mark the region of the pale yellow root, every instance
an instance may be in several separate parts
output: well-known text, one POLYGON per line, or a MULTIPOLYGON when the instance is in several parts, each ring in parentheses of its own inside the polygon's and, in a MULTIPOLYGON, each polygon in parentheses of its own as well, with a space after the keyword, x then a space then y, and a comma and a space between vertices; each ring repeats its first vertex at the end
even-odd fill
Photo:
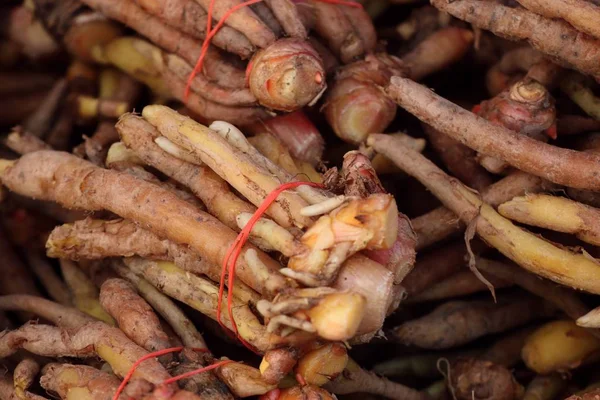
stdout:
MULTIPOLYGON (((234 187, 256 206, 260 205, 266 196, 282 183, 275 178, 265 170, 257 166, 252 159, 230 144, 222 136, 200 124, 164 106, 146 106, 143 111, 143 116, 171 141, 191 152, 234 187)), ((293 191, 286 191, 280 195, 267 212, 276 222, 285 227, 295 226, 302 227, 312 225, 312 220, 300 215, 300 209, 308 205, 300 196, 293 191)))
POLYGON ((522 356, 527 367, 540 374, 547 374, 553 372, 564 372, 578 367, 587 360, 597 355, 600 350, 600 340, 588 332, 585 328, 579 327, 572 321, 553 321, 542 326, 529 336, 522 351, 522 356))
POLYGON ((589 87, 585 85, 584 77, 578 74, 572 72, 563 77, 560 82, 560 89, 587 114, 597 120, 600 120, 600 100, 589 87))
POLYGON ((600 264, 586 255, 573 252, 567 249, 560 248, 529 232, 516 226, 510 221, 499 214, 468 188, 453 179, 420 154, 411 150, 398 141, 383 135, 370 135, 369 142, 375 149, 393 159, 397 165, 416 178, 436 195, 444 205, 455 212, 467 224, 473 224, 479 236, 487 243, 524 268, 558 283, 600 295, 600 264))
POLYGON ((346 368, 349 359, 346 347, 340 343, 330 343, 309 352, 301 357, 296 368, 296 373, 301 375, 307 383, 318 386, 322 386, 334 379, 346 368))
POLYGON ((541 194, 535 194, 522 197, 518 197, 500 205, 497 211, 505 217, 523 223, 562 232, 575 234, 577 238, 591 244, 600 245, 600 210, 566 198, 541 194))
POLYGON ((259 133, 258 135, 248 138, 248 141, 260 152, 267 158, 290 174, 297 176, 297 179, 321 183, 322 177, 310 163, 300 160, 292 156, 290 152, 283 142, 273 135, 268 133, 259 133))
POLYGON ((71 292, 73 300, 73 304, 81 311, 89 315, 110 325, 115 325, 115 320, 101 307, 99 299, 99 292, 95 285, 75 263, 69 260, 61 259, 60 264, 62 274, 71 292))
MULTIPOLYGON (((295 175, 288 172, 277 164, 264 155, 256 148, 252 145, 242 132, 229 122, 221 121, 215 121, 208 127, 225 138, 231 145, 235 147, 247 156, 257 167, 265 170, 275 178, 282 182, 287 182, 299 180, 295 175)), ((318 203, 326 200, 331 196, 326 191, 308 186, 300 186, 295 189, 302 198, 310 204, 318 203)))
MULTIPOLYGON (((128 113, 120 119, 116 126, 123 143, 147 164, 159 170, 171 178, 189 188, 206 205, 209 212, 230 228, 237 230, 236 218, 241 212, 252 213, 256 210, 254 206, 236 196, 231 190, 228 184, 208 167, 187 162, 185 158, 177 157, 169 154, 157 144, 156 139, 165 138, 149 123, 142 118, 128 113)), ((189 158, 193 157, 186 151, 189 158)))
POLYGON ((276 384, 270 384, 263 379, 259 370, 248 365, 236 362, 232 362, 224 365, 215 370, 216 375, 224 382, 237 397, 246 397, 260 395, 265 393, 275 388, 276 384))

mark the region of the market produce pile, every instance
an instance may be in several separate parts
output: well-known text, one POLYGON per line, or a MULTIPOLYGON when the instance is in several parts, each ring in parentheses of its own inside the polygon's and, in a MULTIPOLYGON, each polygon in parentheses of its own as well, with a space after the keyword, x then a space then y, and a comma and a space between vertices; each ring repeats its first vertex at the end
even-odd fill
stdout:
POLYGON ((259 398, 265 400, 367 399, 440 400, 597 399, 600 395, 600 301, 600 4, 595 0, 431 0, 431 4, 410 0, 27 0, 2 3, 0 41, 0 211, 0 399, 160 400, 259 398))

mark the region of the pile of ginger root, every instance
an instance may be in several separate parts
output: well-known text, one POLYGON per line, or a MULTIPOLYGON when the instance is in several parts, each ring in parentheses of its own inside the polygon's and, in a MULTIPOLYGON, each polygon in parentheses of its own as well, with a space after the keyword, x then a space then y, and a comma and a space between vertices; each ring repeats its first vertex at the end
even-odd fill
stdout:
POLYGON ((13 0, 2 3, 0 39, 0 346, 0 399, 172 400, 256 398, 263 400, 365 399, 438 400, 591 400, 600 395, 600 260, 600 4, 593 0, 431 0, 431 4, 410 0, 13 0))

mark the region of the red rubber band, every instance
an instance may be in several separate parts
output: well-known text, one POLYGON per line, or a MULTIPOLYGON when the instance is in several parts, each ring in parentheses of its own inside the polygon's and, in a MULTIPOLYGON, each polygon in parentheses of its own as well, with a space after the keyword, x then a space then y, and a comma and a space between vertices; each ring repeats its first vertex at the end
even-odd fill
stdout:
MULTIPOLYGON (((147 354, 137 360, 131 367, 127 373, 124 377, 113 397, 113 400, 117 400, 122 393, 125 387, 132 377, 138 367, 143 361, 160 356, 171 353, 182 351, 186 347, 179 346, 156 351, 147 354)), ((210 351, 206 348, 191 348, 192 350, 202 352, 207 352, 210 351)), ((162 385, 172 382, 166 382, 175 378, 170 378, 170 379, 162 383, 162 385)), ((232 360, 226 360, 230 362, 232 360)))
POLYGON ((161 385, 166 385, 177 381, 183 379, 211 370, 215 369, 226 364, 234 362, 232 360, 224 360, 201 368, 181 374, 163 381, 161 385))
POLYGON ((239 234, 228 250, 223 261, 219 291, 217 311, 217 322, 227 331, 228 329, 222 321, 221 316, 226 271, 228 274, 228 291, 227 300, 228 314, 236 337, 250 350, 255 351, 255 349, 240 336, 235 321, 232 310, 233 304, 233 287, 235 276, 235 270, 238 258, 245 244, 249 237, 253 227, 271 205, 283 191, 305 185, 316 187, 323 187, 323 185, 318 183, 302 181, 296 181, 283 184, 278 187, 274 190, 266 197, 239 234))

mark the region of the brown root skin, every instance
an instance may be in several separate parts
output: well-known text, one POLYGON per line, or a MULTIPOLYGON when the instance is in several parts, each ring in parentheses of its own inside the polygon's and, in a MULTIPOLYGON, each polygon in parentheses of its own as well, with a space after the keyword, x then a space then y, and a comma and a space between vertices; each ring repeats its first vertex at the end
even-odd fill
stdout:
POLYGON ((208 348, 202 336, 197 330, 195 326, 171 299, 158 290, 147 281, 138 275, 134 273, 119 260, 112 263, 113 270, 120 276, 135 285, 138 292, 152 307, 158 313, 162 316, 165 321, 169 323, 172 328, 185 346, 191 348, 208 348))
POLYGON ((467 53, 473 41, 474 34, 469 30, 453 27, 441 29, 433 33, 415 47, 416 48, 401 58, 408 69, 407 76, 416 81, 441 70, 458 61, 467 53))
POLYGON ((571 318, 578 319, 589 311, 589 309, 578 296, 576 292, 565 287, 556 285, 533 274, 511 263, 500 262, 482 258, 477 258, 477 267, 481 270, 505 280, 510 281, 530 292, 535 295, 545 299, 562 311, 571 318))
POLYGON ((364 370, 350 358, 346 368, 336 379, 328 383, 325 388, 335 394, 368 393, 378 395, 392 399, 421 400, 425 400, 429 398, 425 393, 420 392, 395 382, 390 381, 375 374, 364 370))
MULTIPOLYGON (((23 348, 35 354, 53 357, 61 356, 80 357, 92 357, 99 356, 107 361, 118 376, 124 376, 135 361, 148 353, 133 343, 118 328, 112 328, 101 322, 94 322, 82 326, 75 331, 66 331, 62 329, 46 325, 25 325, 18 329, 4 333, 0 338, 0 353, 4 357, 15 352, 18 348, 23 348)), ((136 376, 145 379, 154 384, 159 384, 170 376, 155 358, 139 366, 136 372, 136 376)))
MULTIPOLYGON (((133 272, 141 275, 155 287, 160 287, 162 292, 182 302, 199 311, 213 320, 217 320, 218 293, 219 287, 211 281, 189 274, 178 268, 173 263, 149 261, 137 258, 124 259, 126 264, 133 272)), ((267 332, 265 328, 258 320, 247 305, 234 297, 233 304, 233 314, 240 336, 261 352, 283 345, 301 343, 314 337, 315 335, 293 334, 284 338, 267 332)), ((222 312, 221 317, 223 322, 228 329, 234 330, 228 312, 222 312)))
POLYGON ((395 117, 396 113, 396 107, 390 99, 384 95, 378 86, 386 85, 391 77, 395 75, 403 75, 404 67, 400 59, 386 54, 368 54, 364 60, 358 61, 340 69, 328 92, 323 109, 326 119, 338 137, 345 141, 355 144, 359 144, 365 140, 368 134, 375 132, 383 132, 395 117))
POLYGON ((479 165, 475 159, 476 153, 466 146, 433 128, 427 124, 423 124, 423 129, 431 145, 440 157, 450 173, 466 185, 478 191, 482 191, 493 183, 492 176, 479 165))
POLYGON ((567 380, 563 378, 560 374, 552 374, 547 376, 541 375, 536 376, 528 385, 522 399, 525 400, 533 400, 537 399, 542 400, 550 400, 555 398, 561 394, 566 388, 567 384, 567 380))
MULTIPOLYGON (((488 290, 488 286, 484 283, 468 269, 457 273, 446 279, 432 286, 421 293, 407 299, 410 303, 431 301, 456 298, 479 292, 484 292, 488 290)), ((512 283, 496 277, 490 274, 483 274, 487 281, 491 283, 496 289, 512 286, 512 283)))
POLYGON ((33 384, 40 370, 40 366, 33 358, 25 358, 15 367, 13 379, 14 382, 15 392, 18 398, 24 399, 28 399, 32 396, 37 396, 28 392, 29 387, 33 384))
POLYGON ((47 96, 35 112, 30 115, 22 124, 24 133, 25 131, 37 137, 43 137, 47 132, 52 124, 54 117, 65 97, 67 95, 68 85, 66 79, 61 79, 56 82, 47 96))
POLYGON ((275 110, 291 112, 317 101, 319 97, 326 87, 324 66, 319 55, 312 47, 309 42, 293 38, 281 39, 270 46, 257 52, 250 62, 250 67, 248 83, 251 90, 261 105, 275 110))
MULTIPOLYGON (((139 7, 133 1, 97 0, 84 0, 85 4, 101 13, 130 27, 153 42, 160 47, 171 53, 177 54, 190 64, 195 65, 197 56, 200 52, 201 44, 188 36, 168 26, 139 7)), ((235 88, 244 87, 245 78, 244 71, 232 65, 228 65, 216 49, 209 47, 204 63, 204 73, 210 79, 214 79, 215 83, 224 87, 235 88)))
POLYGON ((45 366, 40 381, 41 386, 46 390, 55 393, 61 398, 67 399, 69 391, 80 392, 80 395, 99 400, 108 400, 113 397, 120 383, 119 379, 115 376, 86 365, 56 364, 52 363, 45 366))
POLYGON ((514 40, 526 40, 536 49, 550 56, 561 63, 575 68, 600 80, 600 66, 596 61, 600 53, 600 40, 584 35, 563 21, 547 19, 524 9, 511 8, 495 3, 473 0, 449 3, 445 0, 433 0, 432 4, 441 10, 475 25, 480 28, 489 30, 499 36, 514 40), (515 20, 520 22, 514 25, 515 20))
POLYGON ((395 340, 405 344, 430 349, 443 349, 450 348, 465 344, 485 335, 504 331, 529 322, 549 312, 544 307, 543 302, 536 298, 521 297, 498 303, 488 302, 477 302, 455 301, 448 302, 438 307, 431 313, 423 317, 407 322, 391 330, 391 337, 395 340))
POLYGON ((22 155, 24 154, 41 150, 49 150, 50 146, 35 135, 27 131, 16 128, 6 137, 5 145, 18 154, 22 155))
POLYGON ((109 279, 102 285, 100 293, 100 302, 102 306, 116 321, 120 329, 131 339, 137 344, 151 352, 168 348, 170 344, 168 336, 162 329, 158 318, 149 304, 138 295, 129 283, 120 279, 109 279))
MULTIPOLYGON (((185 390, 197 394, 200 398, 208 400, 233 400, 233 396, 229 391, 228 387, 216 377, 214 371, 207 371, 207 372, 194 375, 188 378, 178 381, 180 387, 185 390)), ((176 376, 202 368, 218 361, 213 358, 210 354, 197 352, 192 349, 185 348, 178 355, 179 361, 179 365, 169 371, 171 375, 176 376)))
POLYGON ((286 347, 267 351, 263 357, 259 367, 262 377, 267 383, 274 384, 278 383, 293 370, 297 363, 299 357, 298 350, 292 347, 286 347))
MULTIPOLYGON (((6 165, 0 172, 2 183, 21 194, 41 199, 56 201, 68 207, 90 210, 106 209, 145 225, 158 235, 169 239, 177 243, 189 245, 216 266, 221 262, 227 249, 235 239, 236 234, 210 215, 199 210, 167 190, 125 174, 98 168, 89 163, 67 153, 48 151, 27 154, 11 166, 6 165), (210 243, 203 239, 212 236, 210 243), (166 219, 170 220, 168 226, 163 223, 166 219), (144 204, 143 208, 138 208, 138 204, 144 204)), ((279 264, 258 250, 259 257, 267 269, 274 271, 279 270, 279 264)), ((261 279, 265 288, 263 293, 274 293, 275 286, 268 275, 261 279)), ((245 260, 245 252, 254 246, 246 245, 238 262, 238 270, 249 267, 245 260)))
POLYGON ((517 364, 522 361, 521 352, 527 338, 533 331, 534 327, 529 326, 529 327, 522 328, 512 333, 504 335, 502 338, 494 342, 480 357, 483 360, 489 361, 495 364, 501 365, 508 368, 513 367, 517 364))
POLYGON ((600 180, 591 173, 600 166, 600 157, 593 155, 556 147, 539 142, 524 135, 520 135, 507 129, 492 124, 440 97, 424 87, 404 78, 394 77, 385 91, 400 105, 426 123, 483 154, 500 158, 515 167, 527 172, 549 180, 555 183, 577 188, 600 190, 600 180))
MULTIPOLYGON (((411 222, 418 239, 416 249, 421 250, 458 232, 464 227, 457 215, 445 207, 440 207, 428 213, 413 219, 411 222)), ((550 191, 555 188, 553 184, 536 176, 519 171, 517 171, 493 184, 482 191, 482 199, 492 206, 496 206, 515 197, 528 193, 534 193, 542 191, 550 191)))
POLYGON ((598 265, 595 260, 584 254, 574 252, 569 249, 557 246, 517 226, 496 212, 491 206, 484 202, 471 190, 451 178, 435 165, 420 154, 384 135, 370 135, 369 144, 382 153, 393 159, 396 164, 427 187, 445 205, 456 212, 464 222, 468 223, 487 244, 497 249, 507 257, 530 271, 559 283, 578 289, 586 290, 592 293, 600 292, 599 285, 596 281, 598 265), (575 271, 570 266, 575 262, 579 265, 575 271))
POLYGON ((316 17, 315 22, 315 31, 328 42, 328 46, 337 56, 343 63, 347 64, 360 58, 375 45, 372 34, 361 35, 361 32, 353 26, 353 23, 367 23, 372 25, 372 22, 364 10, 359 10, 366 16, 358 20, 356 15, 351 16, 356 20, 351 21, 350 16, 344 10, 347 6, 311 0, 310 3, 314 11, 316 17), (363 39, 367 39, 366 43, 363 39))
MULTIPOLYGON (((14 294, 26 294, 36 296, 40 294, 35 285, 34 279, 30 272, 15 253, 4 232, 0 230, 0 258, 2 267, 0 271, 0 293, 7 295, 14 294)), ((25 321, 31 319, 31 314, 19 314, 19 317, 25 321)))
POLYGON ((451 369, 449 386, 452 393, 454 393, 458 400, 513 400, 521 398, 523 394, 523 387, 517 383, 512 374, 507 368, 487 361, 472 359, 460 360, 452 364, 451 369))
POLYGON ((15 311, 23 310, 29 313, 33 313, 63 328, 71 330, 76 330, 84 325, 95 321, 93 318, 72 307, 68 307, 37 296, 25 295, 14 295, 0 296, 0 310, 15 311))
MULTIPOLYGON (((198 123, 187 117, 183 116, 164 106, 145 106, 143 113, 144 118, 158 129, 160 133, 179 146, 185 149, 194 157, 203 162, 236 189, 252 203, 257 206, 261 204, 269 193, 279 187, 282 181, 289 181, 287 174, 268 160, 249 144, 241 132, 230 142, 228 132, 234 131, 231 126, 221 130, 221 134, 198 123), (244 147, 244 152, 238 145, 244 147)), ((312 225, 314 219, 300 215, 300 210, 309 204, 300 195, 302 188, 292 191, 285 191, 279 195, 278 199, 267 209, 266 214, 270 216, 279 224, 284 227, 296 226, 303 227, 312 225)))
MULTIPOLYGON (((149 0, 136 0, 137 4, 149 13, 158 17, 169 25, 197 39, 204 39, 206 36, 206 12, 195 0, 172 0, 165 2, 160 2, 149 0)), ((255 51, 255 47, 244 34, 228 26, 223 26, 214 36, 211 41, 212 44, 220 48, 238 55, 245 59, 249 58, 255 51)))
POLYGON ((417 295, 439 282, 455 274, 466 265, 467 249, 463 242, 450 244, 425 254, 419 254, 414 268, 406 277, 401 284, 406 290, 409 297, 417 295))
MULTIPOLYGON (((232 14, 226 19, 226 25, 241 32, 257 47, 264 48, 272 44, 276 39, 275 35, 249 7, 244 7, 232 14)), ((235 0, 224 0, 214 3, 213 10, 213 19, 220 20, 229 9, 239 3, 235 0)), ((198 0, 197 2, 207 11, 211 3, 210 0, 198 0)))
POLYGON ((26 255, 28 263, 31 269, 41 283, 51 299, 65 306, 69 306, 72 305, 72 299, 68 288, 62 279, 57 274, 52 266, 44 255, 31 250, 26 255))
POLYGON ((301 15, 297 5, 291 0, 266 0, 266 3, 269 7, 288 36, 302 39, 306 39, 308 34, 307 29, 303 23, 301 15))
POLYGON ((518 0, 522 6, 535 13, 551 19, 563 19, 579 30, 600 40, 600 29, 597 24, 597 21, 600 20, 600 6, 591 2, 576 0, 556 0, 547 2, 536 0, 518 0))
MULTIPOLYGON (((168 240, 162 239, 150 231, 144 229, 130 221, 117 219, 108 221, 102 220, 85 219, 74 223, 56 227, 50 235, 46 243, 47 254, 51 257, 78 260, 83 259, 92 260, 110 257, 129 257, 135 255, 156 260, 170 261, 176 264, 181 268, 195 274, 206 275, 215 282, 219 282, 221 270, 220 266, 209 264, 195 251, 184 245, 180 245, 168 240)), ((260 296, 246 285, 240 282, 235 282, 234 287, 235 295, 244 301, 256 302, 260 296)), ((258 282, 256 276, 241 271, 236 275, 242 282, 250 278, 254 282, 258 282)), ((281 285, 282 290, 286 285, 281 285)))

